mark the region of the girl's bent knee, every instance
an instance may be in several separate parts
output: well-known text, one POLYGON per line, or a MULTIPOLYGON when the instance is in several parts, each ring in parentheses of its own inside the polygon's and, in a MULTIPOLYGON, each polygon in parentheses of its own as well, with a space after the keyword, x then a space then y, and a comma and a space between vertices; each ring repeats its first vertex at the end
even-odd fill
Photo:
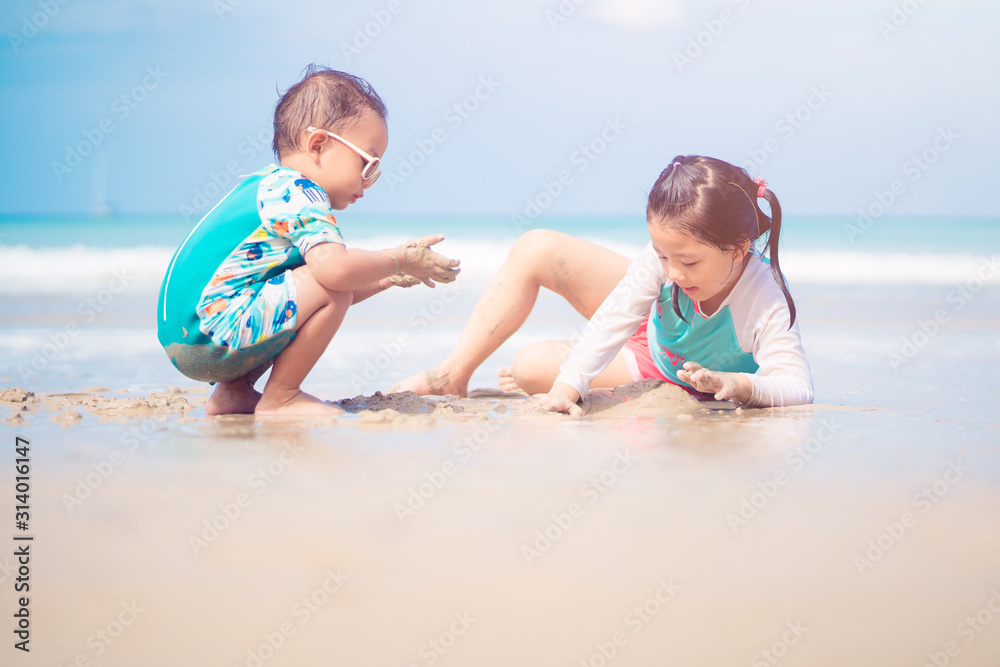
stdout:
POLYGON ((560 246, 560 240, 567 236, 562 233, 544 229, 536 229, 524 233, 515 242, 508 257, 517 258, 528 256, 534 258, 550 256, 551 252, 560 246))

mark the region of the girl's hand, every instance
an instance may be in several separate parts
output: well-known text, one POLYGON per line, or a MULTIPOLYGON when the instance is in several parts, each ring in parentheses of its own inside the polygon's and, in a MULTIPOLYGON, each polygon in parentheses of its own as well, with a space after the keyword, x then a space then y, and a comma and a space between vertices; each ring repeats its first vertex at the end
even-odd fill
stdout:
POLYGON ((577 403, 580 397, 579 393, 571 387, 557 382, 549 393, 534 395, 532 398, 538 401, 541 407, 550 412, 555 412, 568 414, 571 416, 582 416, 583 412, 581 407, 577 403))
POLYGON ((708 370, 696 362, 684 362, 683 370, 677 370, 677 377, 699 391, 706 392, 714 392, 716 400, 727 400, 734 399, 741 404, 749 401, 752 388, 744 374, 708 370))

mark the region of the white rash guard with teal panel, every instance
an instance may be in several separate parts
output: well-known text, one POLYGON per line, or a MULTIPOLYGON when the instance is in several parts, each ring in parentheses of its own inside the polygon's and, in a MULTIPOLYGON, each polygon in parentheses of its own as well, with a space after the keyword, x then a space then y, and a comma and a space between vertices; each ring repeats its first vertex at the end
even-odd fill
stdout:
POLYGON ((675 375, 685 361, 697 362, 709 370, 747 373, 754 388, 747 407, 763 407, 812 403, 813 387, 810 369, 802 348, 797 322, 789 328, 789 309, 783 293, 773 278, 770 265, 756 251, 752 254, 742 275, 717 311, 709 316, 702 314, 686 294, 679 292, 679 305, 687 323, 676 316, 671 299, 671 283, 666 277, 651 242, 631 264, 624 278, 597 311, 561 368, 557 381, 567 384, 586 397, 593 379, 609 364, 628 338, 636 332, 645 316, 650 316, 647 331, 649 347, 656 365, 663 375, 677 384, 689 387, 675 375))

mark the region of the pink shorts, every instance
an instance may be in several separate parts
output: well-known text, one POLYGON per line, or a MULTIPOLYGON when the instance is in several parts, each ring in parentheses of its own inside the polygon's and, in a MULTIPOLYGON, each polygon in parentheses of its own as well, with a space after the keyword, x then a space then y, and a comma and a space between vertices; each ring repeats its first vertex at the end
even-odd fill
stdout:
POLYGON ((658 379, 678 386, 699 399, 704 399, 713 395, 700 392, 689 386, 665 377, 656 365, 649 347, 647 331, 649 315, 643 319, 638 330, 627 340, 622 349, 622 353, 630 372, 633 381, 638 381, 644 379, 658 379))
POLYGON ((631 375, 633 381, 645 379, 659 379, 668 382, 672 382, 662 374, 654 362, 648 343, 647 327, 649 319, 647 315, 642 321, 639 328, 626 342, 622 348, 622 352, 631 375))

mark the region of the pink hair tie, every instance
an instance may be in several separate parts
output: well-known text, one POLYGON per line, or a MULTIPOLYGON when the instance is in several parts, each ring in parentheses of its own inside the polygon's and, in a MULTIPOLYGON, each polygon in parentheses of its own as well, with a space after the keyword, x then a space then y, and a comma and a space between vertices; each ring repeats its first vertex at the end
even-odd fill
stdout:
POLYGON ((753 179, 754 183, 758 185, 757 198, 763 198, 768 184, 767 180, 760 175, 753 179))

